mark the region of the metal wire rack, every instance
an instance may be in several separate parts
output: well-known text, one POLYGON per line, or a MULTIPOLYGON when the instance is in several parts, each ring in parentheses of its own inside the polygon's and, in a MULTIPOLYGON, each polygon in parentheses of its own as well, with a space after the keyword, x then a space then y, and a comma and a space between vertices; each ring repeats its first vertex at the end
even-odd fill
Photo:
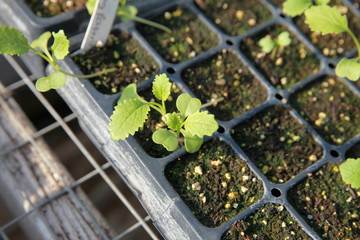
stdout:
MULTIPOLYGON (((2 73, 0 79, 0 118, 5 117, 7 113, 3 108, 15 110, 15 116, 25 114, 25 119, 30 119, 30 136, 20 139, 14 139, 9 145, 0 140, 0 190, 2 191, 0 199, 0 239, 35 239, 51 237, 74 239, 84 236, 89 239, 160 239, 160 235, 150 222, 150 218, 132 193, 122 181, 109 164, 93 145, 80 128, 75 115, 55 92, 44 94, 39 93, 35 88, 33 83, 34 77, 24 66, 19 59, 11 57, 0 58, 2 73), (47 188, 46 184, 33 189, 34 192, 21 186, 11 179, 7 178, 6 173, 11 172, 15 174, 8 161, 15 154, 25 152, 30 147, 48 168, 47 172, 54 177, 59 184, 55 191, 39 194, 42 190, 47 188), (83 216, 89 226, 87 229, 94 229, 95 235, 91 235, 91 230, 81 232, 76 226, 76 221, 81 224, 83 220, 69 219, 58 220, 59 224, 58 228, 52 224, 49 211, 53 212, 53 218, 60 218, 56 215, 57 211, 63 214, 74 209, 80 211, 78 215, 72 213, 75 217, 83 216), (57 210, 59 200, 64 202, 64 198, 68 199, 75 208, 63 204, 61 210, 57 210), (19 205, 15 203, 20 199, 24 201, 19 205), (36 226, 40 229, 29 229, 32 225, 36 226), (5 189, 11 189, 11 193, 7 193, 5 189), (14 203, 13 197, 18 194, 14 203), (55 163, 51 159, 54 155, 55 163)), ((33 166, 34 176, 38 176, 44 167, 38 166, 33 166)), ((16 135, 21 135, 16 128, 8 130, 16 135)))

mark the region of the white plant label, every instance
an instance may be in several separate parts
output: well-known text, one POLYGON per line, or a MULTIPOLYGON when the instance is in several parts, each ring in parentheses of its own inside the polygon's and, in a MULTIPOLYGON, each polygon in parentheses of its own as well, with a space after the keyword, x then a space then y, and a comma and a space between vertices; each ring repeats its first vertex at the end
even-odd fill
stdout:
POLYGON ((80 51, 85 51, 89 49, 94 46, 99 46, 99 47, 104 45, 111 30, 117 11, 119 0, 97 0, 95 7, 85 34, 84 38, 82 42, 80 51))

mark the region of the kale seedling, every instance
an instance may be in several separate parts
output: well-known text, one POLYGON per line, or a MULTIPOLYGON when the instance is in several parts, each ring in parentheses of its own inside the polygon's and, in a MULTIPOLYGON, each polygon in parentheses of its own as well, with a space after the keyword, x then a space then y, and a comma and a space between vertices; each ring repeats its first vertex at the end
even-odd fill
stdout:
POLYGON ((351 184, 351 187, 354 188, 360 188, 360 158, 355 159, 353 158, 348 158, 345 162, 340 165, 340 171, 343 181, 347 184, 351 184))
POLYGON ((155 143, 160 144, 169 151, 175 151, 184 141, 187 152, 192 153, 198 151, 202 144, 205 135, 210 136, 218 129, 218 124, 214 118, 214 115, 210 114, 206 111, 200 111, 201 107, 201 103, 199 99, 193 98, 188 94, 184 93, 179 96, 176 101, 176 106, 179 112, 166 113, 165 101, 169 98, 171 89, 171 84, 166 74, 156 75, 152 88, 152 92, 161 103, 153 102, 148 102, 138 95, 136 88, 136 84, 130 84, 124 89, 116 107, 113 113, 110 117, 111 121, 109 125, 109 130, 113 140, 124 140, 130 135, 134 135, 144 124, 148 117, 148 114, 151 109, 158 111, 162 116, 162 121, 166 124, 167 128, 160 128, 153 133, 152 138, 155 143))
POLYGON ((298 16, 302 14, 306 10, 313 6, 320 5, 326 5, 331 1, 329 0, 314 0, 316 1, 310 0, 286 0, 283 4, 283 12, 288 15, 292 17, 298 16))
POLYGON ((285 47, 289 45, 290 45, 291 41, 289 32, 285 31, 282 31, 275 40, 271 39, 271 36, 266 36, 259 41, 258 43, 261 48, 262 48, 262 52, 266 53, 267 54, 271 52, 271 57, 273 60, 275 56, 278 49, 281 48, 285 47))
POLYGON ((307 23, 312 31, 318 31, 324 34, 337 34, 345 32, 351 36, 357 48, 358 52, 358 56, 353 58, 342 58, 337 65, 335 71, 336 75, 340 77, 345 77, 350 80, 355 81, 360 78, 360 44, 356 36, 351 30, 348 25, 348 20, 346 16, 341 14, 339 10, 335 7, 331 7, 326 5, 322 5, 320 6, 314 6, 305 11, 305 16, 306 18, 305 23, 307 23))
POLYGON ((54 32, 46 32, 36 39, 29 45, 28 41, 20 31, 12 27, 4 26, 0 25, 0 54, 11 55, 22 55, 31 50, 40 56, 50 64, 56 71, 48 76, 46 76, 37 80, 36 85, 37 90, 43 92, 53 89, 59 88, 65 85, 66 81, 66 75, 73 76, 79 78, 90 78, 111 72, 117 69, 109 69, 103 70, 95 74, 83 75, 78 75, 69 73, 61 69, 55 61, 64 59, 69 54, 69 41, 62 30, 56 33, 54 32), (54 41, 51 47, 51 55, 48 49, 48 42, 52 36, 54 41))
MULTIPOLYGON (((138 9, 133 5, 126 5, 127 1, 128 0, 119 0, 120 2, 117 12, 117 16, 119 16, 121 21, 124 22, 132 20, 157 28, 164 31, 171 34, 171 30, 167 27, 163 25, 157 23, 137 16, 138 12, 138 9)), ((86 4, 86 7, 90 15, 93 13, 95 6, 97 0, 88 0, 86 4)))

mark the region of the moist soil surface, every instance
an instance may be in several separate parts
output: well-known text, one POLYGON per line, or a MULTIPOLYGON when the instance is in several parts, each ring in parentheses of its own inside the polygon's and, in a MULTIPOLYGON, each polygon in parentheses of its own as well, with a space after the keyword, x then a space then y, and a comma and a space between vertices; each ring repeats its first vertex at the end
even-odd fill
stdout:
MULTIPOLYGON (((164 157, 172 153, 168 151, 161 145, 155 143, 152 139, 152 135, 157 129, 161 127, 165 127, 165 125, 161 119, 161 114, 152 108, 149 114, 149 117, 144 124, 144 127, 139 130, 139 131, 135 133, 134 137, 142 147, 146 153, 153 157, 159 158, 164 157)), ((182 93, 180 89, 173 83, 171 89, 171 94, 166 103, 166 109, 168 113, 172 112, 177 111, 176 104, 176 100, 178 96, 182 93)), ((156 102, 155 96, 153 95, 151 86, 141 91, 139 91, 139 95, 148 101, 156 102)))
POLYGON ((87 1, 88 0, 58 0, 54 1, 50 0, 25 0, 25 2, 35 14, 39 17, 51 17, 62 13, 67 12, 84 7, 87 1))
POLYGON ((205 143, 197 153, 192 154, 188 154, 169 164, 165 170, 165 175, 176 191, 201 223, 209 227, 216 227, 229 220, 261 198, 263 194, 263 188, 261 183, 250 170, 245 162, 237 156, 229 145, 217 139, 213 139, 205 143))
POLYGON ((315 55, 306 48, 304 44, 300 41, 292 34, 290 32, 291 44, 285 47, 280 47, 267 54, 262 52, 258 43, 260 39, 266 36, 274 40, 282 32, 287 30, 284 26, 277 25, 266 29, 265 31, 253 37, 245 38, 240 45, 240 48, 244 53, 270 82, 273 85, 277 88, 284 89, 292 86, 298 82, 319 71, 319 62, 315 55))
POLYGON ((241 123, 232 130, 232 136, 236 142, 269 180, 278 183, 284 183, 292 178, 322 157, 322 149, 300 123, 291 115, 289 110, 280 106, 274 106, 263 111, 251 118, 241 123))
POLYGON ((244 239, 248 239, 267 240, 271 239, 276 240, 289 240, 287 239, 311 240, 311 239, 291 216, 282 205, 269 203, 260 208, 255 212, 244 219, 237 222, 224 234, 222 238, 223 240, 244 239))
POLYGON ((327 78, 319 80, 309 85, 300 91, 291 96, 290 102, 298 111, 302 115, 306 121, 310 123, 315 130, 329 143, 339 145, 344 143, 353 137, 360 133, 360 98, 355 95, 342 81, 332 77, 327 77, 327 78))
POLYGON ((81 71, 85 74, 95 73, 105 69, 115 68, 118 70, 99 77, 89 79, 100 92, 108 94, 118 93, 123 88, 132 83, 139 83, 153 77, 158 73, 159 69, 157 65, 150 55, 142 48, 136 40, 126 33, 115 32, 110 35, 104 47, 94 47, 85 53, 79 54, 73 57, 74 62, 78 65, 81 71))
POLYGON ((308 223, 324 240, 353 239, 360 239, 360 226, 359 222, 360 208, 360 190, 352 189, 342 181, 338 165, 334 163, 329 163, 313 174, 308 174, 308 178, 289 191, 288 196, 291 203, 308 223))
MULTIPOLYGON (((293 19, 298 28, 310 39, 312 43, 316 45, 325 56, 332 58, 338 58, 345 55, 348 51, 356 47, 350 35, 346 33, 336 34, 331 34, 323 35, 319 32, 312 32, 305 22, 305 17, 303 13, 301 16, 296 17, 293 19)), ((343 4, 341 0, 331 0, 328 6, 337 6, 341 13, 347 16, 350 29, 355 33, 360 32, 360 21, 351 11, 348 7, 343 4)), ((282 4, 286 0, 271 0, 277 7, 282 8, 282 4)))
POLYGON ((170 28, 173 32, 169 33, 147 25, 141 24, 138 27, 139 31, 161 56, 167 61, 174 63, 178 63, 192 58, 202 52, 214 47, 218 44, 218 39, 215 33, 211 31, 198 19, 196 15, 186 8, 180 7, 176 7, 165 12, 161 15, 151 20, 170 28))
POLYGON ((243 34, 250 29, 271 19, 272 16, 270 11, 258 0, 251 0, 253 1, 243 0, 238 1, 230 0, 195 0, 195 2, 199 8, 203 11, 205 15, 211 19, 220 29, 227 34, 232 35, 239 35, 243 34))
POLYGON ((224 121, 231 120, 231 119, 240 115, 265 101, 267 96, 266 90, 260 83, 241 62, 233 52, 225 49, 208 59, 184 70, 182 74, 183 79, 190 88, 193 93, 204 103, 213 101, 222 97, 224 100, 212 106, 208 107, 209 111, 215 115, 217 119, 224 121))

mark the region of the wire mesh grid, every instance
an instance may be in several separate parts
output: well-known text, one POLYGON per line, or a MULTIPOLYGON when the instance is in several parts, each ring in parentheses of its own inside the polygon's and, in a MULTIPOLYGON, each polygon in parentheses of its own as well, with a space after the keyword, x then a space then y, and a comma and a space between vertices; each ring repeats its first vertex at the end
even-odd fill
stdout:
MULTIPOLYGON (((71 195, 80 206, 82 201, 77 198, 78 191, 80 187, 115 231, 110 235, 100 226, 93 226, 101 231, 101 239, 132 239, 136 238, 147 239, 157 239, 161 238, 154 227, 150 223, 150 218, 136 199, 114 171, 110 165, 89 141, 79 127, 75 114, 71 112, 57 94, 43 95, 35 89, 32 76, 15 58, 6 56, 7 63, 2 64, 3 70, 9 67, 13 70, 10 74, 12 79, 6 75, 1 76, 1 82, 5 87, 0 94, 2 98, 14 98, 31 120, 36 129, 31 137, 25 141, 19 142, 12 146, 7 146, 0 151, 0 164, 4 167, 6 156, 26 146, 30 145, 36 149, 43 158, 47 157, 39 146, 37 140, 44 138, 52 150, 62 162, 75 180, 68 182, 58 176, 64 187, 41 200, 30 204, 22 213, 12 216, 11 205, 8 209, 4 208, 4 203, 0 203, 3 209, 0 219, 0 239, 32 239, 32 236, 26 236, 19 226, 34 215, 38 217, 43 217, 43 208, 66 195, 71 195), (34 109, 39 112, 34 113, 34 109)), ((92 211, 84 207, 80 209, 92 217, 92 211)))

